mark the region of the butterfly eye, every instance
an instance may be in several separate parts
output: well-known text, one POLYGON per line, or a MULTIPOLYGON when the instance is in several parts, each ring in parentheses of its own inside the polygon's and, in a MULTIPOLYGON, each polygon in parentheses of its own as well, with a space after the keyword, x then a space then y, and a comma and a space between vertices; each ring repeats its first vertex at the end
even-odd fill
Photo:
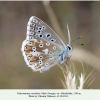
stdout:
POLYGON ((68 45, 68 49, 71 50, 71 49, 68 45))
POLYGON ((72 47, 71 46, 67 46, 67 48, 70 52, 72 49, 72 47))

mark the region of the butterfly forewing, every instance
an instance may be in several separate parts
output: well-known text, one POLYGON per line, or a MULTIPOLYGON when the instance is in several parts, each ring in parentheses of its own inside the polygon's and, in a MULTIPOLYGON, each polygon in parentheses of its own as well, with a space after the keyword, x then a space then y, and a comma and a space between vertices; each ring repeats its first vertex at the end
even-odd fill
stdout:
POLYGON ((32 16, 29 20, 29 21, 27 25, 27 39, 29 40, 35 38, 36 39, 40 38, 38 39, 42 38, 48 41, 53 42, 60 45, 61 47, 65 47, 65 45, 61 39, 59 37, 48 25, 38 18, 34 16, 32 16))

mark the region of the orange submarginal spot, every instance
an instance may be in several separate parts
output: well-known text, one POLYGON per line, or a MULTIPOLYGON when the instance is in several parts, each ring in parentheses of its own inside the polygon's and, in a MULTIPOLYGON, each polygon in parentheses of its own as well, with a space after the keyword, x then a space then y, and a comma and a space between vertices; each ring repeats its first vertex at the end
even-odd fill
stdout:
POLYGON ((30 51, 28 50, 25 51, 28 53, 30 53, 30 51))
POLYGON ((36 45, 34 44, 36 43, 32 42, 32 46, 36 45))
POLYGON ((37 42, 41 43, 40 42, 42 41, 38 39, 37 38, 37 42))
POLYGON ((38 64, 35 68, 37 68, 35 69, 41 68, 38 64))
POLYGON ((32 58, 34 56, 31 54, 29 54, 29 57, 32 58))
POLYGON ((33 58, 32 57, 30 62, 35 62, 35 59, 33 58))
POLYGON ((31 49, 32 51, 31 46, 26 46, 26 52, 29 53, 30 53, 31 49))
POLYGON ((26 46, 26 50, 31 50, 31 46, 26 46))

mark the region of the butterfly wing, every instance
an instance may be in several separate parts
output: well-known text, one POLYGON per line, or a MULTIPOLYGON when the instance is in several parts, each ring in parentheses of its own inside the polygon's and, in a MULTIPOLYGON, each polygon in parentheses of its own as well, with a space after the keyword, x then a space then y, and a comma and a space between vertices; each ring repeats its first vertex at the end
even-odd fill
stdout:
POLYGON ((28 66, 32 68, 32 70, 37 71, 43 72, 47 70, 51 67, 55 65, 55 63, 56 65, 59 59, 59 54, 61 54, 64 47, 64 44, 58 36, 42 21, 36 17, 31 17, 28 23, 27 30, 27 35, 26 40, 24 40, 22 44, 22 48, 21 50, 23 54, 24 58, 24 59, 26 62, 28 66))
POLYGON ((32 16, 29 20, 28 24, 27 25, 27 35, 26 39, 28 40, 33 39, 33 38, 38 39, 42 38, 48 41, 50 41, 60 45, 61 47, 65 47, 65 45, 61 39, 59 37, 48 25, 38 18, 34 16, 32 16))
POLYGON ((24 58, 24 59, 29 67, 31 67, 34 71, 38 71, 43 72, 47 70, 51 67, 53 66, 58 62, 59 58, 59 53, 63 52, 62 51, 59 45, 58 45, 54 43, 50 43, 44 40, 40 40, 34 39, 32 41, 24 40, 22 46, 22 51, 24 58), (45 44, 49 43, 49 45, 47 45, 45 44))

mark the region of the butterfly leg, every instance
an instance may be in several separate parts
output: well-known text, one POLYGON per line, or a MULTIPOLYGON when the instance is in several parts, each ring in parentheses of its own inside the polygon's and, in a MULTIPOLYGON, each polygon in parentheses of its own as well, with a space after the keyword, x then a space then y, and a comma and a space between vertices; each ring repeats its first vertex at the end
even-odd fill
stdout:
POLYGON ((64 63, 64 55, 62 54, 59 55, 59 61, 62 63, 60 64, 64 63))

